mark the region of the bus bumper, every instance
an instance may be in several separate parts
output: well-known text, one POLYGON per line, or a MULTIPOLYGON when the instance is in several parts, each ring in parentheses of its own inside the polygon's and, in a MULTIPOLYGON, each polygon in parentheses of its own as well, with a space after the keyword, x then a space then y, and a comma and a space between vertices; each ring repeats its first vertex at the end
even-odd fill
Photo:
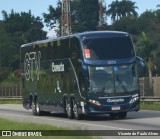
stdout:
MULTIPOLYGON (((131 105, 127 104, 121 105, 113 105, 107 106, 109 105, 105 106, 106 105, 101 106, 89 105, 85 107, 85 114, 89 115, 92 114, 106 114, 117 113, 124 112, 137 111, 135 112, 139 111, 140 107, 139 103, 135 103, 131 105)), ((84 113, 83 111, 82 114, 84 113)))

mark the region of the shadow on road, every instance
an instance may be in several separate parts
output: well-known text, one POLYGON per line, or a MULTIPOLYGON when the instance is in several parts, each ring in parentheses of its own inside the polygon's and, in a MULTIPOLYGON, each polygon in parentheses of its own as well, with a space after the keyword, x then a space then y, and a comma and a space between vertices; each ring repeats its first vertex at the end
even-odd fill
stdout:
MULTIPOLYGON (((160 112, 156 111, 141 111, 139 112, 128 112, 127 117, 125 119, 121 119, 117 117, 112 118, 112 117, 109 116, 109 114, 97 115, 87 116, 83 116, 82 120, 95 121, 103 121, 118 120, 123 120, 138 119, 153 118, 160 117, 160 112)), ((52 113, 50 114, 46 114, 45 116, 53 117, 62 118, 66 118, 68 117, 64 114, 60 113, 52 113)))

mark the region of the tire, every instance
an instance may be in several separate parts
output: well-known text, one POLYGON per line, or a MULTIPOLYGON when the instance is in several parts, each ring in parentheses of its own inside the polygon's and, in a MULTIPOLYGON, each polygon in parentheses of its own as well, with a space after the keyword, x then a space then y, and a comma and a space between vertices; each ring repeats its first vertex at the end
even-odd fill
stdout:
POLYGON ((127 115, 127 112, 122 112, 118 114, 119 118, 121 119, 125 119, 127 115))
POLYGON ((36 115, 41 116, 43 113, 44 112, 40 110, 39 102, 37 98, 36 101, 35 105, 36 103, 35 107, 36 111, 36 115))
POLYGON ((73 109, 72 105, 66 97, 65 102, 65 110, 66 114, 69 119, 73 119, 73 109))
POLYGON ((78 120, 82 119, 82 115, 80 115, 78 111, 78 107, 76 102, 74 98, 72 101, 73 107, 73 113, 76 120, 78 120))
POLYGON ((35 100, 33 98, 31 102, 31 107, 33 115, 37 115, 36 108, 35 100))

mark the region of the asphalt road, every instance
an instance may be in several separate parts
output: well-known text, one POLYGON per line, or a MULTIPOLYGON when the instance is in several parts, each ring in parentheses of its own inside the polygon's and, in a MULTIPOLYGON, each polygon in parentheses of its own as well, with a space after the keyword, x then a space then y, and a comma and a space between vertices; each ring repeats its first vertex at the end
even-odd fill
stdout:
POLYGON ((27 110, 22 107, 22 105, 10 104, 0 104, 0 117, 16 121, 30 122, 37 123, 47 124, 56 126, 61 127, 65 127, 73 129, 94 130, 160 130, 160 111, 152 111, 144 110, 137 112, 129 112, 126 119, 112 119, 107 115, 96 116, 90 117, 85 117, 84 120, 71 120, 66 118, 65 115, 59 114, 54 114, 42 116, 33 116, 31 110, 27 110))

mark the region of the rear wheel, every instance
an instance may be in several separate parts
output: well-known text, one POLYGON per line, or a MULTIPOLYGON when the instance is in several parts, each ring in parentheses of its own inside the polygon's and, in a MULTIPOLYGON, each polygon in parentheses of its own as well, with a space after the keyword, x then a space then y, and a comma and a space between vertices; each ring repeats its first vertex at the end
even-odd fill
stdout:
POLYGON ((71 119, 73 118, 73 111, 72 107, 73 109, 72 105, 68 99, 66 97, 65 102, 65 110, 68 118, 71 119))
POLYGON ((40 110, 40 107, 38 99, 36 99, 36 103, 35 107, 36 111, 36 115, 40 116, 41 115, 43 114, 43 111, 40 110))
POLYGON ((38 115, 39 116, 43 114, 43 111, 40 110, 40 107, 38 99, 33 99, 31 105, 33 115, 38 115))
POLYGON ((33 100, 32 98, 31 105, 33 115, 37 115, 36 110, 36 106, 34 98, 33 100))
POLYGON ((74 98, 72 101, 73 105, 73 113, 76 120, 80 120, 82 118, 82 114, 81 116, 78 111, 78 107, 76 102, 74 98))

